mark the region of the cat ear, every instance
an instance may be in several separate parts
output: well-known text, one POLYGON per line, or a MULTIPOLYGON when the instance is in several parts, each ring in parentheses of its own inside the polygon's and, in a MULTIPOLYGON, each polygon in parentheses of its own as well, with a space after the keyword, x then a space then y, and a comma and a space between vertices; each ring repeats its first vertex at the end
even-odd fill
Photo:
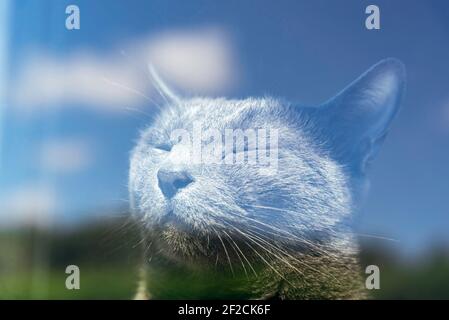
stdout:
POLYGON ((401 61, 390 58, 381 61, 372 67, 336 96, 317 109, 324 126, 328 140, 331 140, 331 144, 338 158, 346 165, 358 172, 364 172, 368 163, 374 158, 386 136, 393 120, 399 109, 405 86, 405 68, 401 61))
POLYGON ((176 103, 180 100, 178 96, 173 92, 162 79, 152 64, 149 64, 148 67, 152 81, 153 81, 154 86, 163 99, 167 102, 172 102, 176 103))

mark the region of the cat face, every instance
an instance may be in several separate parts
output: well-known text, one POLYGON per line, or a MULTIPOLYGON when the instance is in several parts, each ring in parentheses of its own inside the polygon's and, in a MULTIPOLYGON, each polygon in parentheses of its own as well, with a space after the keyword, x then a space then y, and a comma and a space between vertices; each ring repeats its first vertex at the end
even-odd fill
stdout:
POLYGON ((226 250, 225 243, 251 243, 261 245, 278 242, 307 249, 308 244, 315 242, 337 243, 336 238, 342 238, 346 232, 345 223, 351 212, 356 179, 362 178, 368 162, 377 151, 398 108, 400 95, 403 89, 404 75, 402 64, 395 60, 390 59, 380 62, 333 99, 318 108, 299 107, 273 98, 236 100, 198 98, 192 99, 172 98, 142 135, 132 154, 129 185, 133 211, 141 220, 161 252, 173 258, 199 257, 214 259, 226 250), (261 162, 260 155, 268 156, 261 162))

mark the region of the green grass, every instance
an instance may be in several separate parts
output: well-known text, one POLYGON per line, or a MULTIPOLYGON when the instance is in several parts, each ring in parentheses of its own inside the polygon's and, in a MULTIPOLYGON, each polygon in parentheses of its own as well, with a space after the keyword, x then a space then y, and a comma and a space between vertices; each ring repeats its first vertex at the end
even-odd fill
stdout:
MULTIPOLYGON (((95 224, 82 226, 74 229, 55 232, 31 230, 0 231, 0 299, 133 299, 137 286, 137 268, 140 254, 140 250, 136 245, 139 233, 133 227, 123 228, 123 221, 116 221, 107 223, 103 221, 95 224), (80 267, 80 290, 68 290, 65 286, 65 267, 74 264, 80 267)), ((449 256, 447 248, 430 247, 428 252, 409 261, 398 259, 396 251, 388 247, 377 247, 362 243, 361 266, 373 264, 380 266, 381 289, 371 291, 373 299, 449 299, 449 256)), ((196 290, 188 276, 181 275, 177 278, 163 279, 159 283, 168 284, 172 288, 179 287, 179 292, 169 292, 173 297, 189 296, 189 292, 196 290)), ((218 288, 210 288, 215 292, 218 288)), ((158 289, 164 291, 164 287, 158 289)))
POLYGON ((111 268, 105 267, 86 267, 80 266, 80 290, 66 290, 65 283, 67 275, 63 270, 53 270, 49 272, 39 272, 31 273, 23 271, 0 277, 0 299, 131 299, 135 293, 136 285, 137 281, 136 274, 133 270, 128 270, 115 267, 111 268))

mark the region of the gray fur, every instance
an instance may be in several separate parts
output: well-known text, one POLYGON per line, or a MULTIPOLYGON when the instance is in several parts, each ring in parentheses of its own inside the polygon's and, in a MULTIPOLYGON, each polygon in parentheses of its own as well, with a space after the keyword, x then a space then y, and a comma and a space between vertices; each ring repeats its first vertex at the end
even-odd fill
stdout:
POLYGON ((250 98, 242 100, 199 98, 186 99, 174 98, 171 91, 166 103, 148 128, 144 130, 131 156, 129 187, 133 213, 141 223, 147 247, 146 262, 149 290, 151 297, 194 298, 309 298, 364 298, 357 258, 357 246, 349 223, 356 204, 367 164, 376 152, 398 108, 404 81, 403 67, 397 60, 387 59, 375 66, 334 99, 319 107, 305 108, 274 98, 250 98), (169 139, 171 131, 180 128, 192 130, 194 121, 202 121, 204 128, 229 129, 277 128, 279 132, 278 165, 276 170, 261 171, 257 164, 196 164, 179 166, 173 160, 183 156, 184 149, 169 139), (169 199, 162 193, 158 180, 159 170, 188 172, 193 182, 169 199), (190 288, 182 288, 182 279, 189 279, 190 288))

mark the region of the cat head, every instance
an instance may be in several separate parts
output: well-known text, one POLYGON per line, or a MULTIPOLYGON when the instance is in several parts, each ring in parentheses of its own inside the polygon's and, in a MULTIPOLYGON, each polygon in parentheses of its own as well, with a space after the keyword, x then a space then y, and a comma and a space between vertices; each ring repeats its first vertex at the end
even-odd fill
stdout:
POLYGON ((402 63, 392 58, 379 62, 332 99, 317 107, 301 107, 282 100, 267 98, 236 100, 201 98, 184 99, 176 96, 155 76, 158 87, 167 101, 148 128, 144 130, 132 154, 129 185, 132 209, 163 254, 173 258, 230 259, 225 246, 240 243, 253 246, 276 242, 308 249, 308 243, 332 241, 343 232, 345 223, 354 206, 355 182, 363 179, 368 165, 377 153, 398 110, 405 83, 405 73, 402 63))

